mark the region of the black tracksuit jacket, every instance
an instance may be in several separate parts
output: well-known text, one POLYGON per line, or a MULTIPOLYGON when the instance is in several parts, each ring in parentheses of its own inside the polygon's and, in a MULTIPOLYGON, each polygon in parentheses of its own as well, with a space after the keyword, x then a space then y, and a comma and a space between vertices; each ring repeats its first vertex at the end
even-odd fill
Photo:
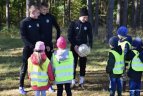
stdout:
POLYGON ((27 46, 35 48, 34 47, 36 42, 40 40, 40 35, 39 31, 40 33, 40 28, 39 19, 33 19, 30 17, 28 17, 24 19, 20 22, 20 31, 21 37, 26 47, 27 46))
POLYGON ((88 22, 83 23, 79 20, 75 21, 71 22, 71 23, 68 30, 68 39, 73 47, 76 45, 78 45, 78 46, 82 44, 88 44, 91 48, 92 46, 92 39, 93 37, 92 32, 92 28, 90 23, 88 22))
POLYGON ((56 28, 57 32, 56 37, 56 41, 60 36, 60 28, 54 16, 48 13, 45 15, 41 14, 39 17, 40 21, 40 27, 41 41, 43 41, 44 42, 46 46, 50 46, 48 45, 52 43, 52 35, 53 31, 52 33, 53 26, 56 28))

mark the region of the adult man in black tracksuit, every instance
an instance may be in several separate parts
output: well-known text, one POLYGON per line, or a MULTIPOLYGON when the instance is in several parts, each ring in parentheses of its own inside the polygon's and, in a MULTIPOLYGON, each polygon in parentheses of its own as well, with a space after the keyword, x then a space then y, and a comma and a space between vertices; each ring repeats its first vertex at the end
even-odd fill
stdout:
POLYGON ((79 57, 80 75, 79 81, 79 85, 81 88, 85 88, 83 86, 85 74, 86 63, 87 61, 87 57, 81 57, 76 53, 75 48, 76 48, 80 45, 82 44, 86 44, 90 46, 91 48, 92 46, 92 29, 91 25, 88 21, 88 12, 86 8, 81 8, 80 13, 80 15, 79 20, 72 22, 71 23, 70 27, 69 25, 68 34, 68 40, 70 41, 71 45, 71 51, 73 52, 74 58, 74 79, 72 83, 72 86, 76 85, 75 84, 76 69, 77 65, 78 57, 79 57))
POLYGON ((54 16, 49 13, 49 9, 47 4, 43 2, 44 3, 41 3, 40 11, 41 13, 39 17, 40 21, 40 27, 41 41, 43 41, 45 43, 46 47, 46 54, 50 60, 51 58, 53 48, 52 37, 53 32, 52 31, 53 26, 56 28, 57 32, 56 37, 56 41, 60 36, 60 29, 59 25, 58 25, 56 20, 54 16))
POLYGON ((25 94, 27 93, 24 90, 24 80, 27 70, 27 60, 33 52, 34 47, 36 42, 40 40, 39 27, 40 27, 38 18, 39 14, 39 11, 37 6, 35 5, 31 5, 29 9, 30 16, 24 19, 20 22, 20 31, 21 37, 24 43, 23 54, 23 58, 22 56, 23 62, 23 63, 21 67, 20 76, 20 83, 19 90, 20 94, 26 95, 25 94))

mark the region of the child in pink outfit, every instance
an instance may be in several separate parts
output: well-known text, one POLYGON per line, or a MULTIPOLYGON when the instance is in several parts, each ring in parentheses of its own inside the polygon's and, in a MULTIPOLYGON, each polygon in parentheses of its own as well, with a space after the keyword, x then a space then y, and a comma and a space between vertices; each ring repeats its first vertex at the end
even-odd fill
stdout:
POLYGON ((45 53, 45 46, 43 42, 39 41, 37 42, 36 43, 33 54, 29 57, 28 62, 28 75, 31 82, 32 89, 35 90, 35 96, 40 96, 40 94, 41 92, 41 96, 46 96, 46 90, 49 89, 49 86, 50 88, 51 84, 54 80, 53 70, 51 65, 50 62, 50 61, 47 57, 45 53))

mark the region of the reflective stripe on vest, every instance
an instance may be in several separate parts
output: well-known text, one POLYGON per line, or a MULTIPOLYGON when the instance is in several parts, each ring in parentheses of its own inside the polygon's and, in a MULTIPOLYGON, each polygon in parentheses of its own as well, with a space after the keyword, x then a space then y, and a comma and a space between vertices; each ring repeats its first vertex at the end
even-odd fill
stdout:
POLYGON ((139 57, 139 52, 137 50, 133 50, 133 51, 135 55, 131 63, 132 63, 131 66, 133 70, 138 71, 143 71, 143 61, 142 63, 139 57))
POLYGON ((73 78, 74 64, 73 66, 74 62, 73 64, 74 59, 71 51, 69 51, 68 54, 68 58, 65 60, 61 61, 57 61, 55 54, 54 53, 52 57, 53 61, 53 65, 55 72, 55 81, 58 82, 68 81, 73 79, 73 78))
POLYGON ((123 41, 125 42, 118 42, 118 46, 119 44, 124 52, 125 48, 125 45, 128 44, 129 45, 129 49, 131 49, 131 44, 127 41, 123 41))
POLYGON ((122 74, 124 69, 124 55, 122 51, 122 55, 121 55, 115 51, 111 50, 109 51, 114 55, 115 59, 115 64, 113 69, 113 73, 116 74, 122 74))
POLYGON ((39 87, 48 85, 48 73, 47 75, 48 69, 47 71, 49 63, 50 62, 49 59, 45 59, 47 60, 42 64, 41 68, 42 66, 42 69, 37 65, 32 64, 30 57, 28 60, 28 70, 30 74, 31 81, 31 85, 34 86, 38 86, 39 87))

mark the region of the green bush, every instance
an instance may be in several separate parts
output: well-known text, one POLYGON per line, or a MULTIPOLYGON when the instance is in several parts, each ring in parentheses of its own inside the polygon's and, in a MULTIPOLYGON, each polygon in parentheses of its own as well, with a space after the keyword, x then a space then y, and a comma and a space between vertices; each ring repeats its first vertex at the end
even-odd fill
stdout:
POLYGON ((7 26, 3 26, 1 30, 0 29, 0 33, 6 36, 8 36, 12 38, 19 37, 19 31, 18 27, 12 25, 12 27, 11 25, 9 29, 8 30, 7 26))

